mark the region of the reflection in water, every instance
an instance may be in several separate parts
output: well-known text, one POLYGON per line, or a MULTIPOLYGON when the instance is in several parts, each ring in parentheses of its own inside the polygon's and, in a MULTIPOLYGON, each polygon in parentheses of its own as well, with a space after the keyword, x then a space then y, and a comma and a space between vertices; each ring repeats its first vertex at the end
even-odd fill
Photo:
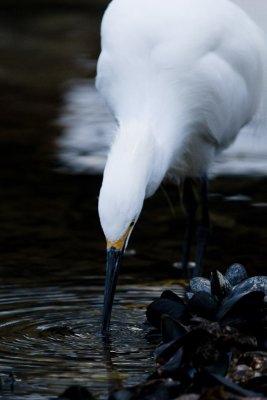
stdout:
MULTIPOLYGON (((0 371, 8 375, 9 371, 15 371, 15 375, 19 378, 15 386, 16 395, 31 395, 35 391, 41 398, 61 392, 73 382, 85 385, 94 393, 102 398, 106 398, 107 392, 124 384, 134 385, 140 382, 140 376, 144 377, 153 371, 153 347, 145 341, 144 336, 149 328, 144 323, 144 309, 148 300, 161 294, 162 286, 128 285, 120 285, 114 310, 110 341, 104 341, 100 333, 100 319, 102 304, 102 281, 98 278, 84 278, 86 285, 82 286, 65 287, 53 286, 33 287, 27 286, 23 287, 15 286, 2 287, 0 293, 0 332, 1 340, 0 371)), ((173 286, 173 290, 179 290, 179 286, 173 286)), ((14 398, 6 393, 5 398, 14 398)))
POLYGON ((99 173, 103 171, 107 153, 113 138, 116 125, 114 120, 105 103, 95 89, 93 79, 76 82, 65 95, 65 105, 63 113, 59 119, 59 124, 64 127, 64 132, 60 137, 58 141, 59 151, 59 156, 64 166, 69 167, 70 171, 81 172, 99 173))
MULTIPOLYGON (((107 153, 114 136, 116 124, 111 114, 106 105, 94 87, 94 80, 86 80, 77 82, 71 86, 65 97, 65 106, 59 122, 63 129, 63 133, 58 142, 59 150, 59 158, 70 171, 78 173, 83 172, 89 173, 102 172, 105 164, 107 153)), ((215 164, 210 171, 211 176, 228 175, 242 175, 267 176, 267 135, 259 129, 254 132, 244 130, 233 145, 219 156, 215 164)))

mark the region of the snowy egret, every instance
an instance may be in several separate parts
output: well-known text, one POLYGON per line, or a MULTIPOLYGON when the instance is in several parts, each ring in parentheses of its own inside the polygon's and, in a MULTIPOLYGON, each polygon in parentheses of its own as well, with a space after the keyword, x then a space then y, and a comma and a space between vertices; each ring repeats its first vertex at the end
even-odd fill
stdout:
POLYGON ((219 152, 228 147, 243 129, 260 125, 267 109, 267 61, 267 51, 263 34, 254 22, 236 5, 227 0, 113 0, 106 10, 101 27, 102 48, 97 67, 96 86, 107 102, 117 120, 117 132, 105 168, 99 199, 99 212, 101 224, 107 240, 107 267, 104 299, 103 332, 108 330, 121 257, 133 228, 142 210, 144 199, 154 194, 164 178, 169 178, 183 186, 183 200, 188 219, 186 235, 187 243, 184 249, 182 259, 183 268, 187 268, 189 248, 198 200, 192 183, 198 179, 202 185, 202 218, 197 248, 195 275, 199 275, 201 261, 208 233, 209 222, 207 203, 207 173, 209 166, 219 152))

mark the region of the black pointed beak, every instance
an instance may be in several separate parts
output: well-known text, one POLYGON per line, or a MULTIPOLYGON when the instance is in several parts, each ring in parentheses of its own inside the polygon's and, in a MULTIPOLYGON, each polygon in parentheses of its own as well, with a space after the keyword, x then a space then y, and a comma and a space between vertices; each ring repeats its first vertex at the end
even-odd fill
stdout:
POLYGON ((102 333, 107 333, 109 329, 112 308, 115 291, 121 262, 121 258, 123 251, 115 248, 116 247, 112 247, 107 249, 106 273, 104 299, 103 317, 102 324, 102 333))

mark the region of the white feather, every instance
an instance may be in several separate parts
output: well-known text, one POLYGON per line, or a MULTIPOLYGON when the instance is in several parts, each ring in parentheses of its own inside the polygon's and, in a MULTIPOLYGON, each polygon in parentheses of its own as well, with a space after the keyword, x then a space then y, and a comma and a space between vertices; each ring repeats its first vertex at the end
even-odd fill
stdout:
POLYGON ((241 9, 227 0, 113 0, 106 11, 102 25, 102 51, 98 61, 96 86, 106 100, 118 123, 118 131, 106 165, 99 201, 99 214, 104 233, 109 240, 116 240, 122 236, 132 220, 138 218, 145 197, 152 195, 166 175, 178 181, 187 176, 200 176, 205 174, 217 154, 229 146, 244 129, 267 125, 265 116, 267 108, 267 51, 265 41, 261 31, 241 9))

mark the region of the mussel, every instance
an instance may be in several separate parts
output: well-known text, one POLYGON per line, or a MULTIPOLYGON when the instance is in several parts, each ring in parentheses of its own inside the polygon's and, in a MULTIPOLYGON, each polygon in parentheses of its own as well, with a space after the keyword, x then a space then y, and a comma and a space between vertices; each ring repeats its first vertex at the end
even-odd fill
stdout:
POLYGON ((225 277, 230 283, 233 287, 234 286, 238 284, 247 278, 247 272, 245 268, 242 264, 236 263, 234 263, 226 270, 225 277))

